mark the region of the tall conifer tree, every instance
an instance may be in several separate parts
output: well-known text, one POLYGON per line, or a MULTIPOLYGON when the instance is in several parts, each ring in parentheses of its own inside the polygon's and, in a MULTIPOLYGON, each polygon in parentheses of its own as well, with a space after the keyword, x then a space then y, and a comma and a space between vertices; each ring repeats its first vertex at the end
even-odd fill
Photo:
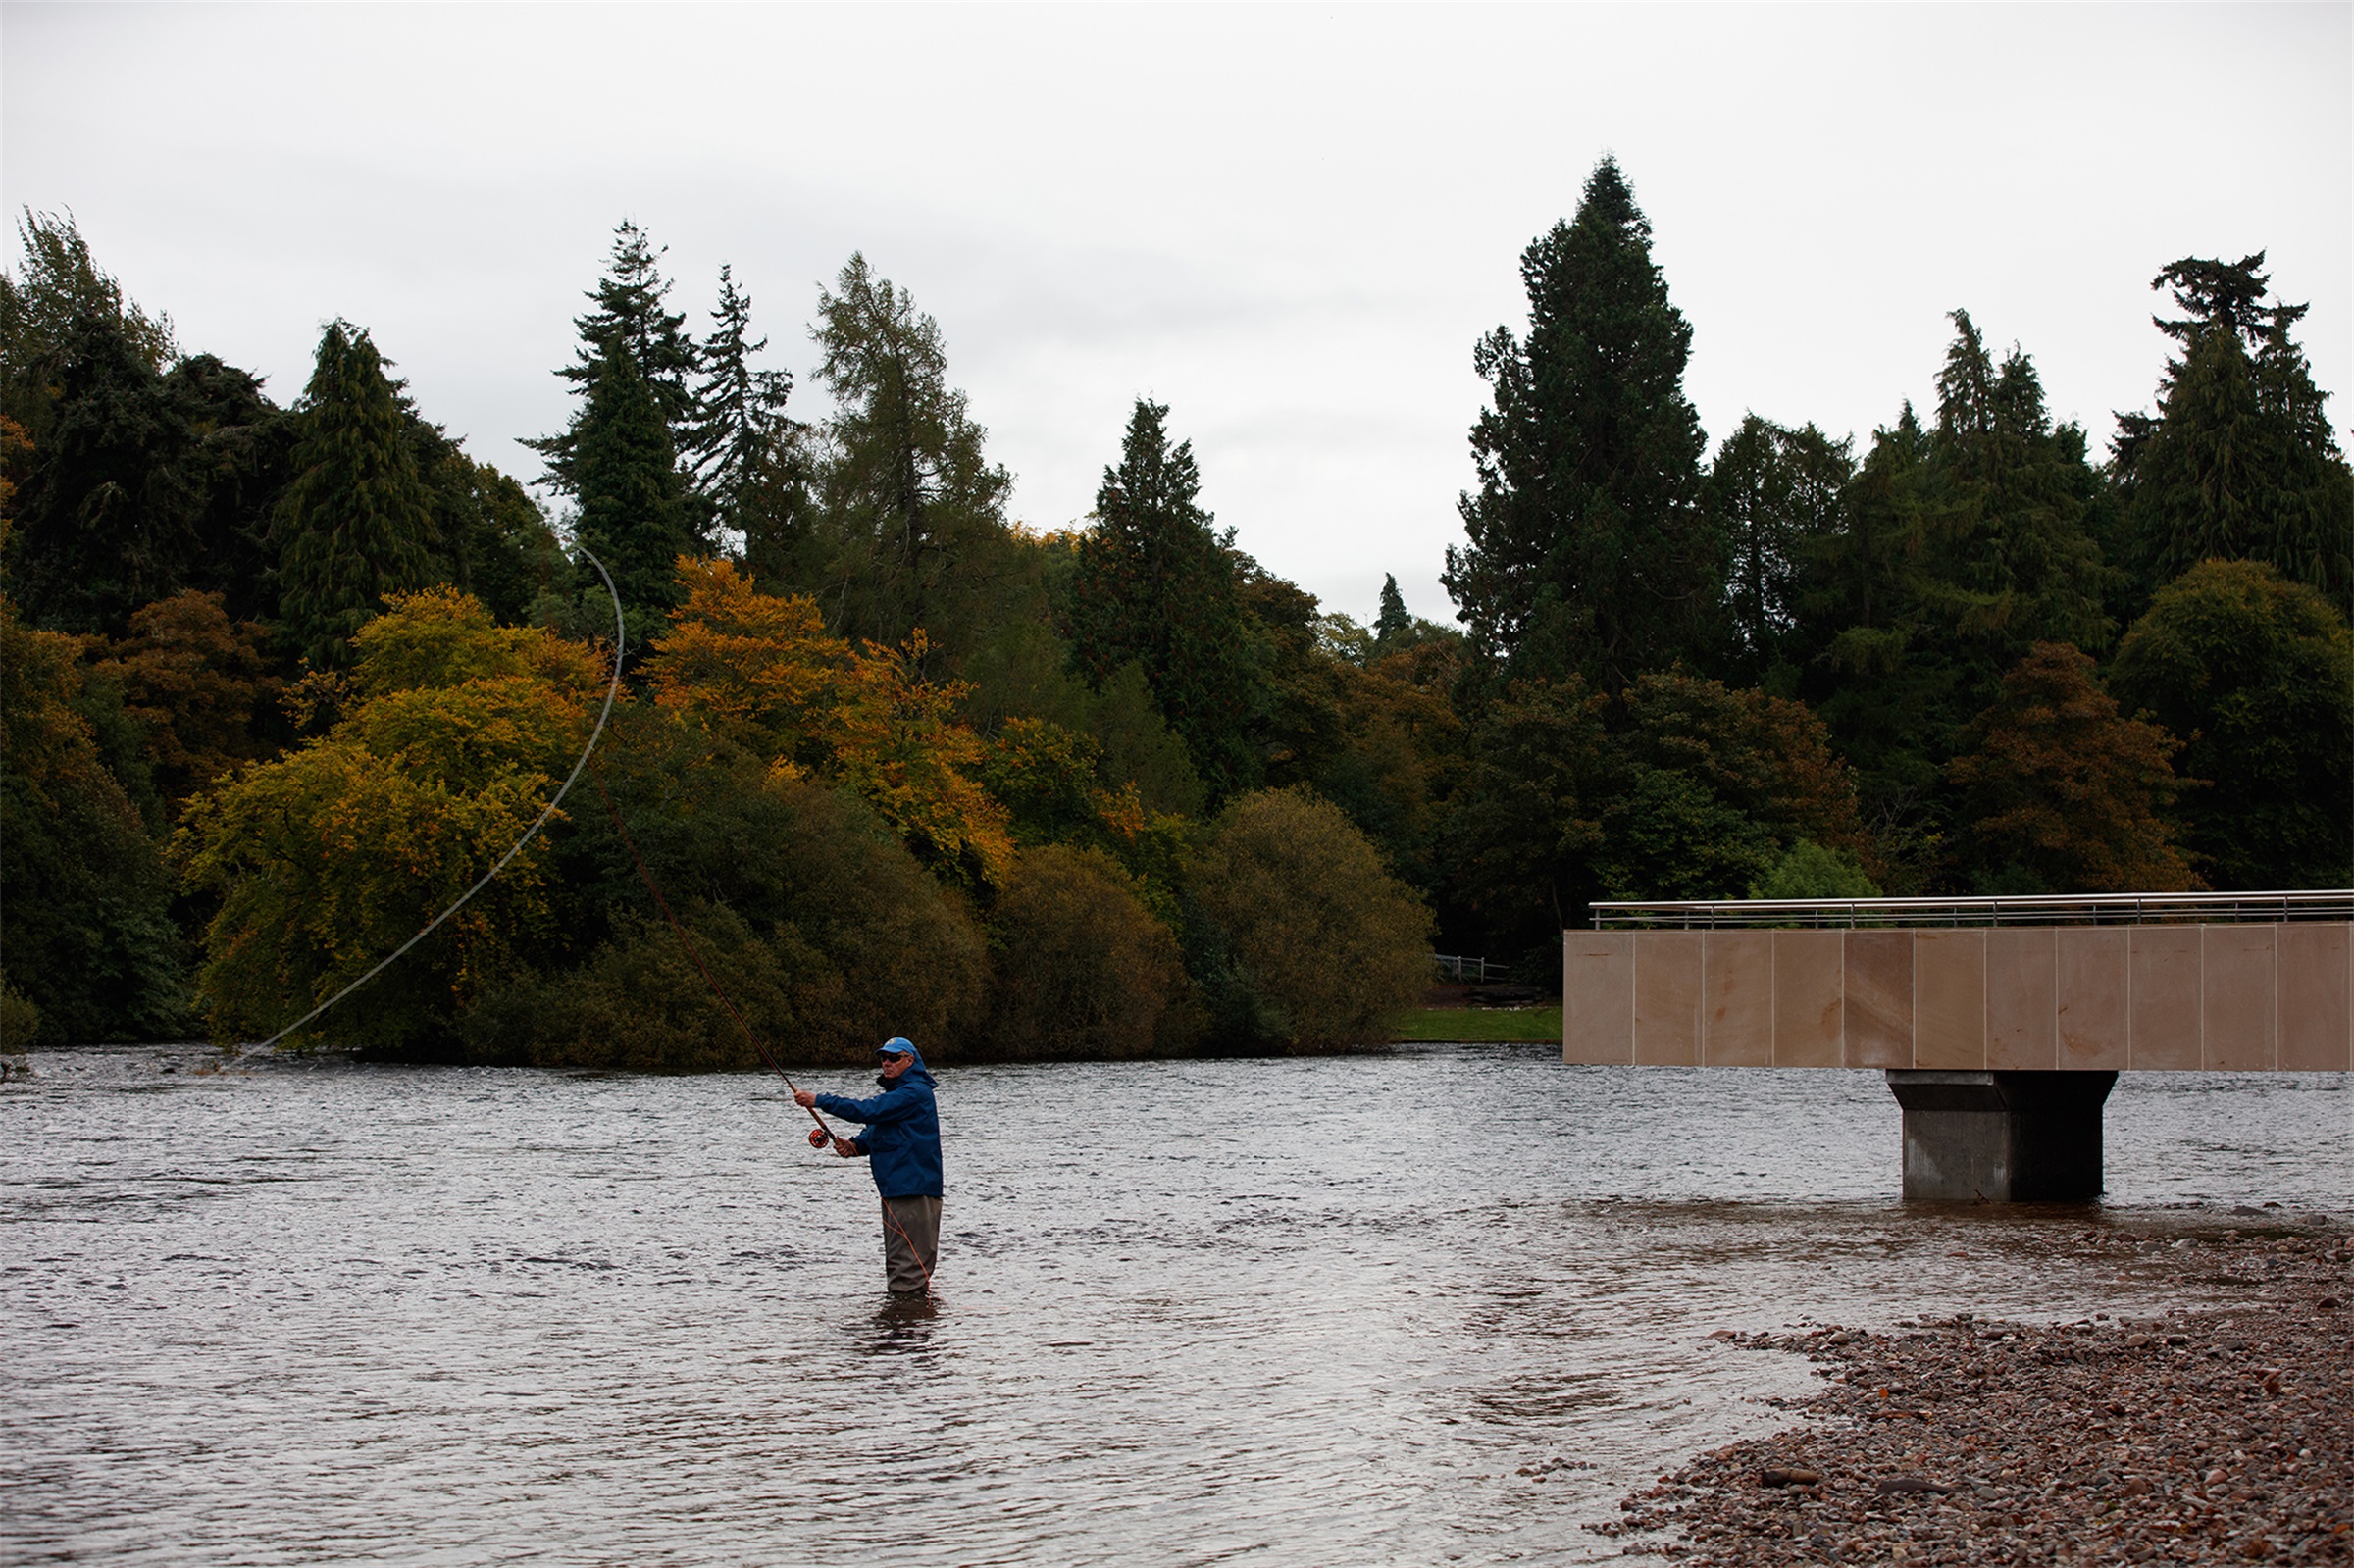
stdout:
MULTIPOLYGON (((698 400, 691 381, 701 365, 696 343, 684 329, 685 314, 665 308, 671 283, 659 271, 663 253, 635 223, 625 221, 617 227, 609 268, 589 295, 593 309, 574 321, 580 337, 574 363, 558 370, 584 401, 566 431, 524 442, 547 459, 547 483, 579 500, 582 426, 586 405, 615 358, 627 358, 663 423, 674 462, 692 437, 698 419, 698 400)), ((713 509, 684 477, 675 475, 668 485, 682 496, 679 507, 661 521, 664 529, 683 523, 695 549, 707 547, 713 509)))
POLYGON ((588 296, 594 308, 574 322, 580 337, 575 363, 558 372, 584 393, 597 378, 602 360, 617 348, 627 353, 639 367, 666 422, 677 431, 693 422, 697 405, 691 381, 699 367, 697 347, 685 329, 686 314, 666 309, 671 282, 660 272, 660 258, 667 252, 630 220, 617 225, 609 268, 588 296))
POLYGON ((578 510, 574 525, 578 538, 605 563, 623 599, 633 645, 659 630, 663 614, 682 598, 676 579, 676 557, 696 547, 669 430, 654 388, 630 353, 618 347, 602 356, 569 434, 573 447, 570 480, 578 510))
POLYGON ((2129 555, 2151 588, 2209 558, 2262 560, 2329 596, 2343 611, 2354 607, 2354 478, 2326 417, 2325 401, 2290 331, 2310 307, 2263 303, 2271 287, 2262 251, 2233 263, 2187 257, 2162 271, 2151 286, 2170 289, 2184 317, 2153 320, 2180 348, 2160 382, 2157 416, 2121 413, 2112 465, 2125 496, 2129 555))
POLYGON ((1663 667, 1701 644, 1714 607, 1719 554, 1700 503, 1704 433, 1681 385, 1692 335, 1651 256, 1651 229, 1614 159, 1605 158, 1588 180, 1577 215, 1533 242, 1521 260, 1531 313, 1525 339, 1500 327, 1475 349, 1474 368, 1490 383, 1492 403, 1470 432, 1481 484, 1458 503, 1470 543, 1450 551, 1445 581, 1476 641, 1518 673, 1556 677, 1575 671, 1613 689, 1644 671, 1663 667))
POLYGON ((862 255, 853 254, 831 290, 821 290, 815 339, 824 356, 818 371, 838 410, 824 426, 814 478, 827 561, 813 586, 839 632, 895 643, 920 626, 951 659, 968 647, 987 609, 982 600, 1007 534, 1001 512, 1011 476, 985 457, 985 430, 968 417, 965 397, 947 383, 945 342, 935 320, 917 310, 908 292, 874 275, 862 255))
POLYGON ((2116 631, 2102 610, 2104 573, 2098 548, 2084 528, 2088 497, 2098 481, 2085 459, 2083 433, 2073 426, 2053 427, 2033 363, 2016 347, 1998 364, 1966 311, 1950 313, 1958 331, 1938 379, 1939 414, 1930 448, 1929 484, 1920 500, 1931 511, 1930 553, 1919 582, 1931 613, 1960 643, 1987 650, 1986 680, 2041 640, 2099 648, 2116 631))
POLYGON ((789 371, 755 369, 750 361, 769 346, 766 337, 751 341, 751 297, 735 282, 730 266, 721 265, 719 302, 711 314, 715 329, 697 350, 703 376, 696 392, 694 420, 680 447, 686 467, 699 488, 713 498, 727 524, 731 499, 755 481, 768 448, 780 436, 793 381, 789 371))
POLYGON ((1217 797, 1254 786, 1261 768, 1248 736, 1252 716, 1251 645, 1232 564, 1199 500, 1200 475, 1189 441, 1170 446, 1166 430, 1167 406, 1139 398, 1127 427, 1119 465, 1106 468, 1096 501, 1096 526, 1080 545, 1069 600, 1074 655, 1099 686, 1129 661, 1139 662, 1168 726, 1185 740, 1196 769, 1217 797))
POLYGON ((297 410, 301 431, 294 458, 296 475, 281 506, 281 614, 290 642, 320 668, 339 667, 348 661, 350 637, 380 611, 385 593, 420 588, 438 580, 431 499, 417 469, 405 412, 369 334, 337 320, 322 335, 313 376, 297 410))
POLYGON ((1788 674, 1810 542, 1837 531, 1842 490, 1854 474, 1849 443, 1832 441, 1812 424, 1794 431, 1752 413, 1718 450, 1706 482, 1706 502, 1713 529, 1724 542, 1726 565, 1724 616, 1727 642, 1722 661, 1728 676, 1755 683, 1779 667, 1788 674))
POLYGON ((26 210, 18 219, 17 231, 25 263, 17 273, 0 272, 0 412, 24 428, 37 451, 48 444, 51 421, 69 401, 56 395, 57 367, 64 362, 67 339, 95 320, 114 324, 130 356, 160 375, 178 356, 169 316, 148 314, 128 298, 118 279, 100 269, 73 219, 26 210))
POLYGON ((197 439, 185 407, 115 314, 98 309, 75 316, 39 353, 38 364, 54 408, 48 409, 43 431, 22 456, 25 475, 8 542, 9 589, 35 624, 77 632, 122 632, 135 608, 178 590, 201 562, 198 523, 204 494, 190 472, 197 439))
POLYGON ((1412 640, 1413 623, 1406 607, 1394 574, 1386 574, 1373 629, 1375 655, 1389 653, 1405 646, 1412 640))
POLYGON ((696 417, 682 446, 683 464, 717 530, 736 536, 756 579, 775 588, 797 587, 805 570, 798 534, 806 529, 808 506, 802 433, 786 414, 793 379, 789 372, 753 368, 752 358, 767 349, 767 338, 751 338, 751 301, 723 263, 713 331, 697 350, 704 375, 697 388, 696 417))

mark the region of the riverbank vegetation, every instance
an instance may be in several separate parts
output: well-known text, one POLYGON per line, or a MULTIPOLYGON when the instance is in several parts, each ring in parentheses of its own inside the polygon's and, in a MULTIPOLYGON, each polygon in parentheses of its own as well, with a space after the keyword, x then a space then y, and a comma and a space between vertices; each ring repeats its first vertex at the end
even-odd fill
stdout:
POLYGON ((1956 308, 1933 409, 1901 407, 1865 440, 1750 417, 1712 446, 1681 387, 1690 341, 1623 173, 1606 159, 1575 211, 1522 256, 1531 319, 1475 346, 1488 387, 1446 576, 1454 626, 1411 615, 1392 580, 1363 623, 1270 573, 1206 510, 1181 411, 1138 399, 1086 520, 1041 529, 1008 515, 1011 481, 951 377, 942 328, 857 255, 814 304, 816 409, 756 332, 751 299, 723 268, 707 332, 691 329, 649 235, 622 224, 562 376, 576 398, 536 489, 481 462, 428 417, 364 325, 331 323, 291 407, 130 299, 66 220, 26 213, 21 267, 0 284, 3 989, 8 1042, 268 1035, 371 966, 503 854, 572 765, 619 656, 625 690, 590 775, 496 885, 312 1037, 404 1057, 694 1070, 752 1066, 753 1049, 703 975, 788 1058, 848 1061, 897 1032, 943 1059, 1327 1048, 1393 1036, 1429 982, 1432 941, 1552 981, 1560 932, 1598 898, 2340 885, 2354 873, 2354 483, 2261 256, 2164 267, 2171 358, 2151 411, 2124 415, 2105 456, 2048 414, 2034 363, 1956 308), (609 566, 626 604, 620 650, 602 589, 570 541, 609 566))

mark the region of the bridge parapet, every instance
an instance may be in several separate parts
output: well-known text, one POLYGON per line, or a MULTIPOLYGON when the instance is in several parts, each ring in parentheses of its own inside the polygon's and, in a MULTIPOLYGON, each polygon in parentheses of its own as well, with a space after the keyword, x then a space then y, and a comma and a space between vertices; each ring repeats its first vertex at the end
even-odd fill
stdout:
POLYGON ((1839 1067, 1984 1072, 2181 1070, 2351 1071, 2354 1060, 2354 891, 1929 900, 1907 899, 1596 905, 1596 930, 1564 932, 1564 1060, 1605 1065, 1839 1067))
POLYGON ((2246 892, 2130 893, 1951 897, 1891 897, 1773 900, 1607 901, 1591 905, 1594 929, 1714 929, 1763 927, 1847 928, 2096 925, 2284 923, 2294 921, 2354 921, 2354 890, 2303 889, 2246 892))

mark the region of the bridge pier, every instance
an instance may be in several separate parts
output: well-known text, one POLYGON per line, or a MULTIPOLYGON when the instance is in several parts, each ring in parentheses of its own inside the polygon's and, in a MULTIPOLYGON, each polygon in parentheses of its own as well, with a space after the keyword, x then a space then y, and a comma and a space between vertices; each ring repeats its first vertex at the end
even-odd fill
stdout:
POLYGON ((1910 1201, 2087 1201, 2097 1198, 2103 1186, 2102 1108, 2118 1074, 2113 1071, 1967 1071, 1889 1069, 1885 1079, 1903 1110, 1903 1196, 1910 1201))

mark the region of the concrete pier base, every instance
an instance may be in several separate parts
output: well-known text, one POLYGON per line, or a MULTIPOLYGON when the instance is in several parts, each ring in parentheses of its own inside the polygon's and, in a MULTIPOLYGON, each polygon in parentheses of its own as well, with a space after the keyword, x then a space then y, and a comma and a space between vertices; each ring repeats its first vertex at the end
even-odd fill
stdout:
POLYGON ((1903 1196, 1910 1201, 2087 1201, 2098 1197, 2103 1184, 2102 1108, 2118 1075, 2112 1071, 1957 1071, 1890 1069, 1885 1077, 1903 1111, 1903 1196))

